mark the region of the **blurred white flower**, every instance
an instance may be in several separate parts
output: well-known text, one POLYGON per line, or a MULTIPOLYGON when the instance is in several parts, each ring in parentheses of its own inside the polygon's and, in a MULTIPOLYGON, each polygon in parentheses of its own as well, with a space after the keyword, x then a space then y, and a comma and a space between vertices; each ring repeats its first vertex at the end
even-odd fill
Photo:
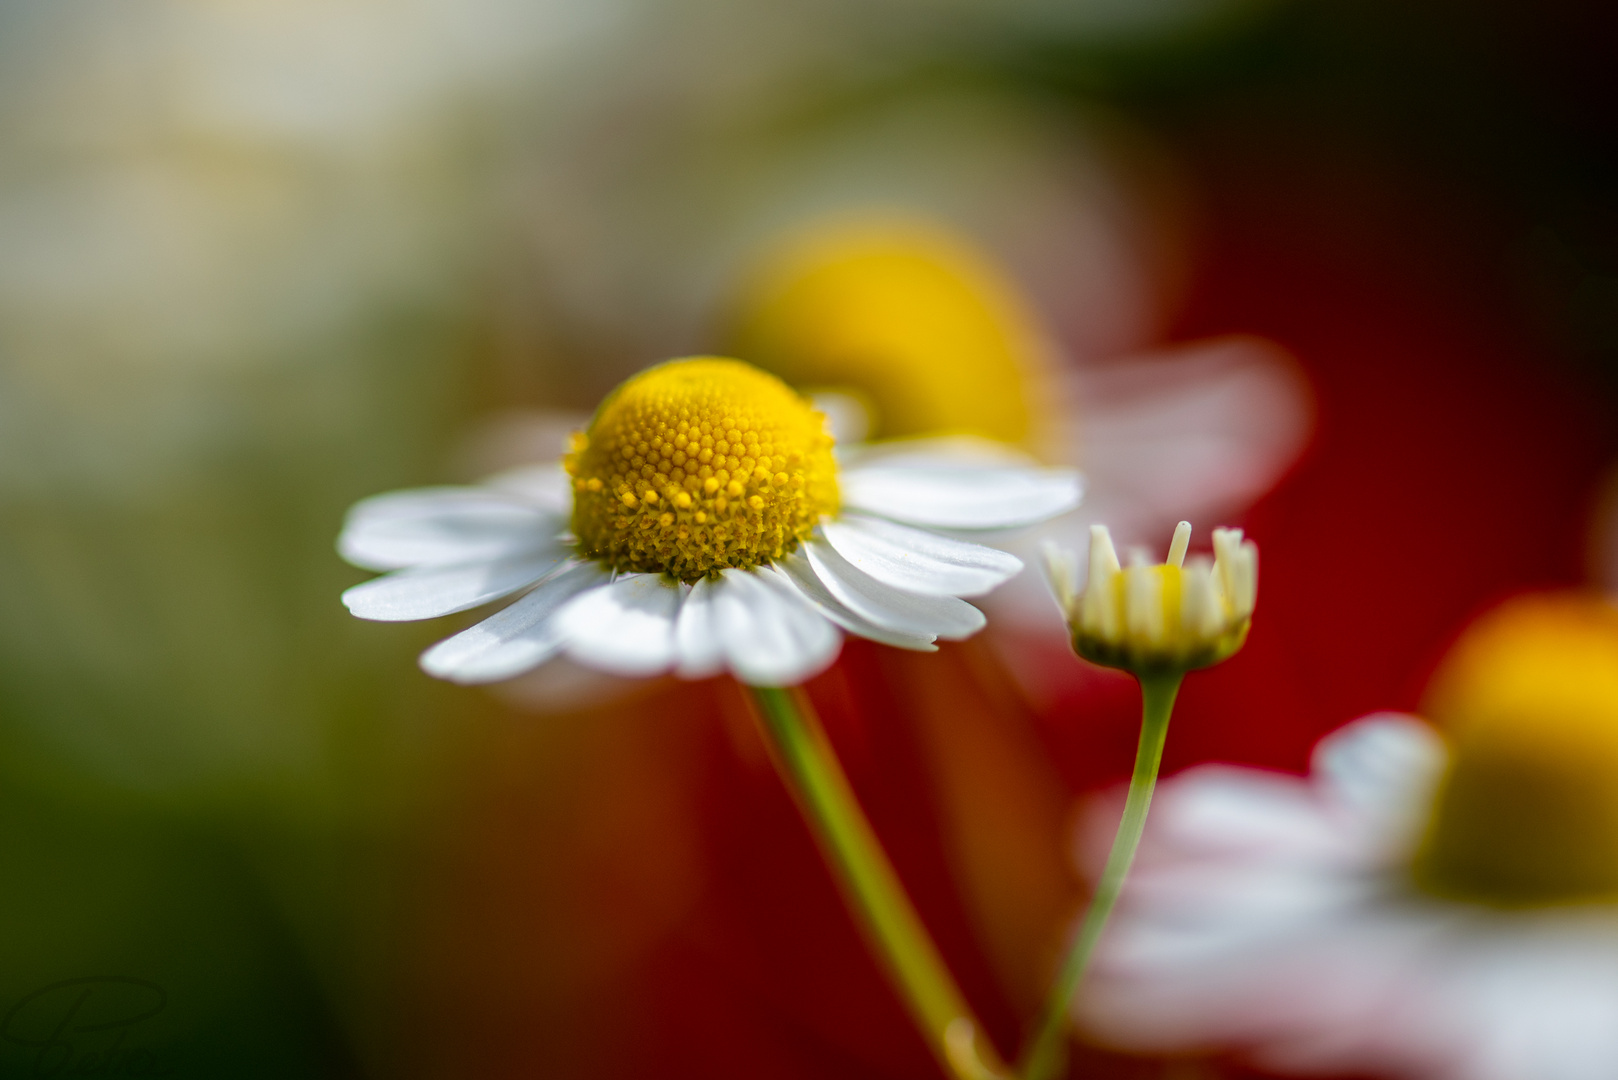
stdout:
POLYGON ((873 452, 850 446, 836 462, 823 416, 776 379, 735 360, 693 359, 663 364, 629 380, 605 402, 567 460, 567 475, 548 468, 496 477, 481 488, 439 488, 380 495, 353 507, 338 546, 351 564, 392 572, 346 591, 344 603, 361 618, 391 621, 436 618, 523 593, 512 605, 422 654, 422 667, 434 676, 470 683, 508 680, 559 654, 614 674, 704 677, 726 670, 755 685, 795 685, 826 667, 837 655, 841 630, 902 648, 931 652, 936 638, 959 639, 981 630, 985 616, 959 598, 984 594, 1022 569, 1012 555, 931 531, 1009 528, 1046 518, 1077 505, 1080 485, 1072 472, 1043 469, 990 443, 916 441, 873 452))
POLYGON ((1104 1043, 1155 1054, 1245 1048, 1262 1067, 1311 1073, 1348 1072, 1439 1080, 1587 1080, 1611 1077, 1618 1063, 1618 911, 1503 911, 1424 897, 1409 887, 1408 866, 1445 763, 1443 743, 1421 720, 1389 714, 1361 719, 1320 744, 1309 780, 1222 766, 1199 766, 1162 785, 1135 870, 1076 1012, 1082 1028, 1104 1043))
MULTIPOLYGON (((1618 1072, 1618 820, 1613 794, 1618 762, 1618 610, 1588 596, 1548 594, 1512 600, 1471 626, 1437 672, 1424 707, 1441 721, 1447 740, 1415 717, 1385 714, 1359 720, 1319 744, 1308 779, 1224 766, 1195 767, 1162 785, 1132 879, 1075 1012, 1080 1027, 1103 1043, 1152 1054, 1241 1051, 1266 1068, 1302 1073, 1346 1073, 1431 1080, 1602 1080, 1618 1072)), ((1097 813, 1088 847, 1103 844, 1111 824, 1097 813)))

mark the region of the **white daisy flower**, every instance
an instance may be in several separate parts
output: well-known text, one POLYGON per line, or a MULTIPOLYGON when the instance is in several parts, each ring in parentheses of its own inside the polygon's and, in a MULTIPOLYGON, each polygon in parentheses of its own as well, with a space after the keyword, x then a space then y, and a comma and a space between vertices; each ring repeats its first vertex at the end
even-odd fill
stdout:
MULTIPOLYGON (((1384 713, 1357 721, 1320 743, 1307 779, 1227 766, 1199 766, 1164 784, 1121 907, 1103 942, 1074 1016, 1092 1037, 1121 1048, 1159 1054, 1237 1050, 1276 1070, 1449 1080, 1603 1080, 1618 1073, 1618 801, 1618 611, 1596 600, 1562 596, 1515 600, 1473 627, 1441 667, 1426 703, 1448 738, 1415 717, 1384 713)), ((1097 819, 1095 843, 1110 830, 1097 819)))
POLYGON ((633 377, 608 396, 559 469, 522 470, 497 476, 479 487, 422 489, 385 494, 362 501, 349 511, 338 551, 353 565, 389 573, 346 591, 343 602, 359 617, 387 621, 436 618, 520 594, 508 607, 424 652, 420 664, 431 675, 467 684, 507 680, 560 654, 610 673, 700 678, 728 670, 750 685, 796 685, 834 660, 844 631, 901 648, 931 651, 936 640, 966 638, 984 626, 984 615, 963 599, 986 593, 1022 569, 1014 555, 933 531, 1011 528, 1042 520, 1076 506, 1081 488, 1076 472, 1040 468, 993 445, 958 439, 835 450, 823 415, 778 379, 736 360, 699 358, 671 361, 633 377))

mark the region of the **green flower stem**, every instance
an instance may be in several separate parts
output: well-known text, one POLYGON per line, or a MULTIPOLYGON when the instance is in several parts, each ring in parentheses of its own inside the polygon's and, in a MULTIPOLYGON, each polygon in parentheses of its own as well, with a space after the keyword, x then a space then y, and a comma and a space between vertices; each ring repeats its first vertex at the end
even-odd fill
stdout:
POLYGON ((1142 836, 1161 761, 1162 752, 1175 698, 1184 674, 1176 673, 1138 676, 1142 693, 1142 723, 1135 763, 1123 814, 1099 883, 1034 1028, 1035 1033, 1024 1054, 1019 1074, 1025 1080, 1049 1080, 1061 1072, 1066 1062, 1066 1015, 1096 946, 1118 898, 1142 836))
POLYGON ((755 687, 754 694, 777 768, 798 803, 850 907, 929 1046, 947 1072, 958 1080, 988 1080, 1005 1076, 1005 1070, 944 963, 874 835, 810 705, 801 690, 755 687))

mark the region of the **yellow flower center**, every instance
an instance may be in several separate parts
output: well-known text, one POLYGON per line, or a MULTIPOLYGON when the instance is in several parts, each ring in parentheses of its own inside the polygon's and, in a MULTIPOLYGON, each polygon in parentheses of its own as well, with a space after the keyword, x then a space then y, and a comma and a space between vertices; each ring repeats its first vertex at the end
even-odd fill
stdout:
POLYGON ((807 537, 820 518, 838 510, 836 469, 823 415, 778 379, 738 360, 697 358, 666 362, 627 380, 602 403, 586 432, 579 433, 564 463, 574 482, 573 530, 584 554, 625 571, 663 572, 689 583, 727 568, 749 568, 783 557, 807 537))
POLYGON ((1453 751, 1414 870, 1417 885, 1436 894, 1504 907, 1618 899, 1618 609, 1597 597, 1564 592, 1523 597, 1502 605, 1469 628, 1436 672, 1423 709, 1447 734, 1453 751))
POLYGON ((974 434, 1006 442, 1029 444, 1044 436, 1039 408, 1049 395, 1043 392, 1045 339, 1008 277, 964 239, 936 226, 906 220, 824 224, 788 239, 764 262, 744 298, 734 339, 737 351, 797 385, 854 390, 874 407, 872 436, 895 437, 944 433, 974 434))

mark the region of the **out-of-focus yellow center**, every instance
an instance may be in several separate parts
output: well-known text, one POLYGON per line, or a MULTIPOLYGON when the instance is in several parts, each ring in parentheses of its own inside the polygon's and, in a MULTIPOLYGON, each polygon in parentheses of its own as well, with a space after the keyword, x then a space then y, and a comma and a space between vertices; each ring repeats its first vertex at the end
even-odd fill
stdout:
POLYGON ((711 357, 670 361, 627 380, 602 403, 586 432, 579 433, 564 463, 574 482, 573 528, 584 554, 622 570, 668 573, 688 583, 730 567, 749 568, 785 556, 807 537, 822 516, 838 509, 836 469, 823 415, 777 378, 739 361, 711 357))
POLYGON ((873 435, 881 438, 959 432, 1025 445, 1042 437, 1039 409, 1045 400, 1043 337, 1008 278, 968 241, 938 226, 907 221, 870 221, 822 226, 792 237, 767 258, 743 298, 734 338, 736 351, 799 386, 854 390, 874 407, 873 435))
POLYGON ((1434 675, 1423 709, 1448 735, 1453 755, 1413 870, 1418 885, 1437 894, 1506 907, 1618 899, 1618 609, 1601 598, 1575 592, 1519 597, 1488 614, 1468 629, 1434 675))

